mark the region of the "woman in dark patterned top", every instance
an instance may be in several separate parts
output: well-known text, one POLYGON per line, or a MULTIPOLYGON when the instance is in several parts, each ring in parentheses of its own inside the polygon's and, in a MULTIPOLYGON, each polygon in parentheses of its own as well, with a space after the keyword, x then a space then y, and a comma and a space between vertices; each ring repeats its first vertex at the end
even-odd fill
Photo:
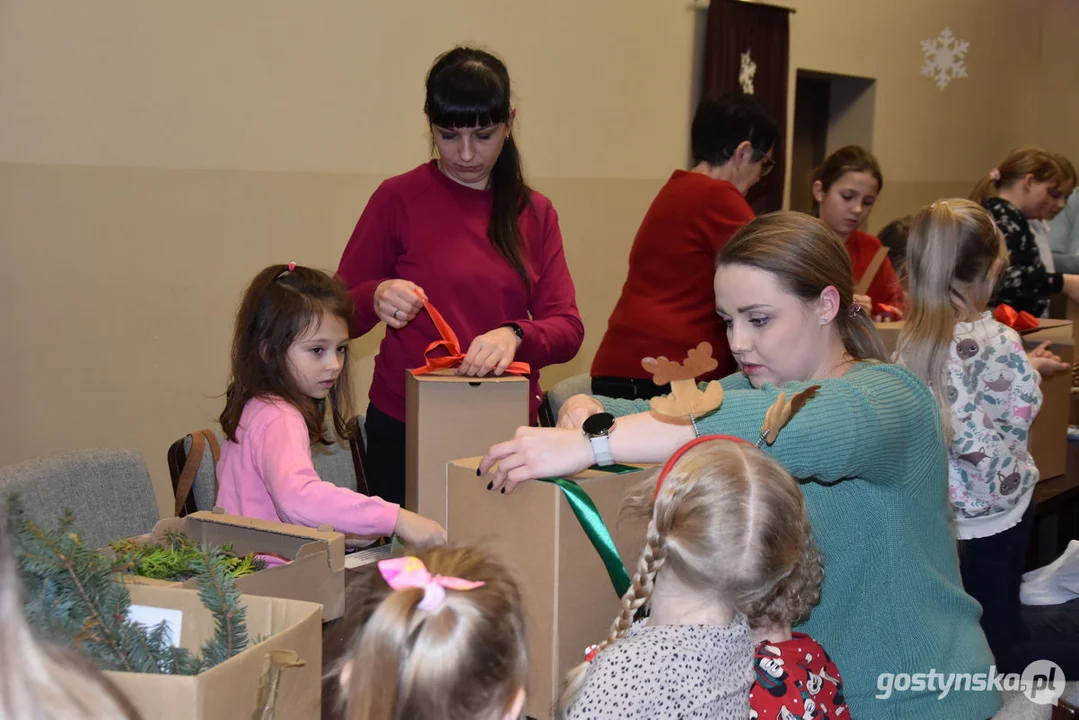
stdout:
POLYGON ((970 198, 982 204, 990 213, 1005 238, 1010 257, 1010 264, 1003 274, 994 294, 993 304, 1008 304, 1018 311, 1025 311, 1041 317, 1048 308, 1050 294, 1063 292, 1079 303, 1079 275, 1052 273, 1047 270, 1041 258, 1029 221, 1045 217, 1053 203, 1053 197, 1064 178, 1062 168, 1051 154, 1037 148, 1024 148, 1014 151, 979 182, 970 198))

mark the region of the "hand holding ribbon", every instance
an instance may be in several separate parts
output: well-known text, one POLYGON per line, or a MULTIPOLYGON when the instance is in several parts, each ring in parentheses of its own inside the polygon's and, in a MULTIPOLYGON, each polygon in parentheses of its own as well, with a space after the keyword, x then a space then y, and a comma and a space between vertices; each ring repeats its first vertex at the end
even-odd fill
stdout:
POLYGON ((417 607, 422 610, 430 612, 439 609, 446 600, 446 589, 465 591, 475 589, 484 585, 483 581, 470 581, 459 578, 431 575, 421 560, 412 556, 383 560, 378 563, 379 573, 394 591, 415 588, 423 589, 424 596, 417 607))
MULTIPOLYGON (((410 371, 415 376, 420 376, 437 370, 457 367, 465 360, 466 355, 461 349, 459 341, 455 333, 442 316, 427 299, 417 293, 431 318, 442 339, 429 344, 424 353, 426 364, 410 371), (430 353, 439 347, 443 348, 449 354, 439 357, 430 357, 430 353)), ((528 364, 523 362, 511 362, 505 371, 513 374, 526 375, 530 373, 530 368, 528 364)))

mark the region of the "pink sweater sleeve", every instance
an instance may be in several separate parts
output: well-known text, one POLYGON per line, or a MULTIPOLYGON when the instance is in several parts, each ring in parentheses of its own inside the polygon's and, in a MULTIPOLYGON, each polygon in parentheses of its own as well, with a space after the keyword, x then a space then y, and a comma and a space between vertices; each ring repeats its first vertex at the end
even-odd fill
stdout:
POLYGON ((286 523, 314 527, 328 523, 340 532, 371 536, 392 534, 398 516, 399 506, 377 497, 370 497, 321 480, 313 467, 306 425, 299 413, 284 412, 268 420, 261 433, 252 433, 254 463, 265 484, 279 517, 286 523))

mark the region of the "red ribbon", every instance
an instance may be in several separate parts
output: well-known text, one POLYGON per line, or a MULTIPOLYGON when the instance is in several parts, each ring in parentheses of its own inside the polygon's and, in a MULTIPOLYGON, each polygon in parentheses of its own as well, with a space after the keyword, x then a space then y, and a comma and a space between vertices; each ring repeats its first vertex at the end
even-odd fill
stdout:
POLYGON ((1039 322, 1034 316, 1024 311, 1017 311, 1009 305, 1005 304, 1000 304, 994 309, 993 314, 995 320, 1019 332, 1032 329, 1039 327, 1039 322))
POLYGON ((657 497, 664 480, 678 460, 690 449, 705 442, 717 440, 726 440, 753 445, 748 441, 739 437, 728 435, 716 434, 714 435, 705 435, 699 436, 680 447, 666 462, 661 471, 657 480, 654 497, 657 497))
MULTIPOLYGON (((462 363, 466 355, 461 351, 459 341, 455 333, 442 316, 424 297, 417 292, 442 339, 429 344, 424 353, 426 365, 411 370, 412 376, 420 376, 437 370, 455 367, 462 363), (440 347, 444 348, 449 355, 433 358, 428 356, 431 352, 440 347)), ((530 374, 530 367, 528 363, 520 362, 511 362, 505 371, 512 374, 525 375, 530 374)))

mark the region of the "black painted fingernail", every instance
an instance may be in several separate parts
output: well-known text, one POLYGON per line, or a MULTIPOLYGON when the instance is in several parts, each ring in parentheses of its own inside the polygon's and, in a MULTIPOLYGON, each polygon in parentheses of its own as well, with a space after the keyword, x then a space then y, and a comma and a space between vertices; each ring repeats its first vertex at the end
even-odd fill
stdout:
POLYGON ((493 481, 492 481, 488 483, 486 487, 487 490, 491 490, 493 487, 493 481))
POLYGON ((504 487, 500 489, 500 492, 503 494, 505 494, 505 487, 504 487))
POLYGON ((482 474, 480 469, 478 468, 477 467, 476 472, 477 477, 480 477, 482 474))

